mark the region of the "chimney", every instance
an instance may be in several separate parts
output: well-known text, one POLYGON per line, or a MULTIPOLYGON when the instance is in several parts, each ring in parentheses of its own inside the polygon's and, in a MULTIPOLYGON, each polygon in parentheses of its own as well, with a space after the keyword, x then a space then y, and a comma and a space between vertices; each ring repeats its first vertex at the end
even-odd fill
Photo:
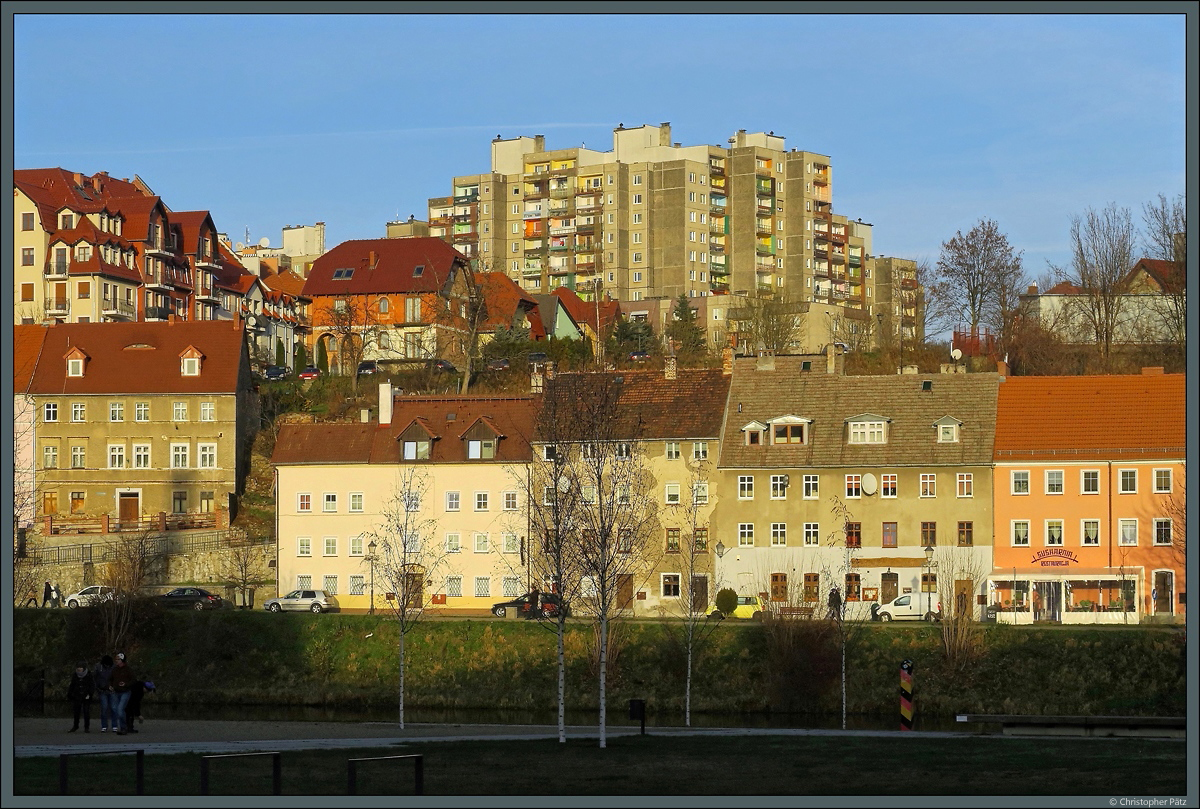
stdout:
POLYGON ((361 423, 369 423, 370 419, 370 410, 365 408, 360 409, 360 419, 361 423))
POLYGON ((540 371, 535 366, 535 370, 531 373, 530 384, 530 392, 534 394, 541 394, 544 390, 544 380, 540 371))
POLYGON ((761 371, 771 371, 775 370, 775 356, 773 352, 769 351, 760 351, 756 363, 756 370, 761 371))
POLYGON ((844 352, 841 344, 835 343, 826 344, 825 352, 826 356, 826 373, 833 375, 842 375, 844 372, 844 352))
POLYGON ((73 179, 76 186, 82 187, 84 184, 84 175, 78 171, 73 174, 73 179))
POLYGON ((1038 295, 1038 286, 1036 282, 1030 284, 1027 290, 1027 294, 1035 296, 1038 295))
POLYGON ((732 375, 733 363, 733 350, 731 346, 726 346, 722 352, 722 371, 723 375, 728 376, 732 375))
POLYGON ((674 356, 669 356, 665 358, 664 371, 664 377, 668 380, 677 380, 677 358, 674 356))
POLYGON ((544 365, 545 367, 545 377, 547 380, 551 380, 555 378, 555 369, 553 361, 547 360, 544 365))
POLYGON ((392 386, 390 382, 383 382, 379 384, 379 424, 382 426, 390 425, 392 420, 393 397, 392 390, 392 386))
POLYGON ((661 122, 659 129, 659 146, 671 146, 671 131, 670 122, 661 122))
POLYGON ((378 256, 375 250, 370 250, 368 256, 368 269, 373 271, 376 267, 378 262, 378 256))
POLYGON ((545 152, 545 135, 534 135, 535 147, 535 152, 545 152))
POLYGON ((1160 366, 1155 366, 1153 367, 1142 367, 1141 374, 1146 376, 1155 375, 1164 375, 1165 371, 1164 367, 1160 366))
POLYGON ((1010 370, 1007 363, 1003 360, 997 360, 997 372, 1000 376, 1005 377, 1010 376, 1010 370))

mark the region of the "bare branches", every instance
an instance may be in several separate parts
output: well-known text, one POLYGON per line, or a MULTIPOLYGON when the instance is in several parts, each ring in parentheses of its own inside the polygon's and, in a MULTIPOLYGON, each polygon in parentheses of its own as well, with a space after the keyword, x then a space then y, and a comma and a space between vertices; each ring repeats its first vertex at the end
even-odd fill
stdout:
POLYGON ((729 319, 738 322, 737 330, 752 351, 767 351, 778 354, 792 353, 797 350, 804 331, 804 324, 807 313, 807 305, 799 300, 784 296, 780 297, 746 297, 736 309, 729 311, 729 319))
POLYGON ((1151 258, 1175 263, 1181 267, 1186 263, 1186 202, 1183 194, 1169 200, 1164 194, 1159 194, 1156 200, 1145 204, 1143 208, 1143 230, 1141 236, 1143 251, 1151 258))
POLYGON ((113 588, 112 597, 99 602, 98 608, 105 648, 117 649, 122 646, 133 620, 134 602, 151 573, 152 566, 164 560, 162 553, 163 538, 154 531, 144 530, 139 532, 116 535, 105 550, 108 560, 103 579, 106 585, 113 588))
POLYGON ((991 327, 997 334, 1002 332, 1006 314, 1015 304, 1014 294, 1023 288, 1025 280, 1020 251, 1015 251, 994 220, 982 219, 966 235, 959 231, 943 244, 937 264, 937 275, 927 297, 933 307, 933 311, 966 323, 974 330, 981 326, 991 327))
POLYGON ((254 607, 251 594, 253 586, 270 582, 269 573, 265 557, 274 548, 273 544, 255 544, 244 538, 232 542, 221 558, 218 575, 240 591, 243 606, 254 607))

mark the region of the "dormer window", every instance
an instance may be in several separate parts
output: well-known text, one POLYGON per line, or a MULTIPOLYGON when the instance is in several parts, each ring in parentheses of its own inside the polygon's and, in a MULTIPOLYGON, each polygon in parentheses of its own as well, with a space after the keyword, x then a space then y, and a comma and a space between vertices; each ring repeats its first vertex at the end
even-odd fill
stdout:
POLYGON ((937 432, 937 443, 958 443, 960 439, 960 434, 961 422, 954 418, 947 415, 937 421, 932 425, 937 432))
POLYGON ((347 280, 352 278, 354 272, 354 268, 338 268, 334 270, 332 280, 347 280))
POLYGON ((774 445, 786 444, 807 444, 808 426, 812 420, 790 415, 774 418, 770 422, 771 426, 770 433, 774 445))
POLYGON ((403 456, 404 460, 428 460, 430 456, 430 449, 431 443, 429 440, 403 441, 403 456))
POLYGON ((846 420, 849 426, 849 444, 884 444, 887 440, 887 425, 889 420, 884 417, 872 414, 863 414, 846 420))
POLYGON ((768 431, 768 426, 757 421, 753 421, 740 428, 745 437, 745 446, 761 446, 764 442, 763 437, 768 431))
POLYGON ((68 376, 73 377, 82 377, 84 374, 84 363, 82 359, 70 359, 67 364, 68 376))
POLYGON ((495 456, 495 440, 487 439, 489 440, 468 440, 468 459, 493 459, 495 456))
POLYGON ((200 372, 200 363, 198 358, 183 358, 181 372, 185 376, 198 376, 200 372))
POLYGON ((74 226, 74 216, 70 213, 63 213, 60 218, 60 225, 61 229, 72 229, 74 226))

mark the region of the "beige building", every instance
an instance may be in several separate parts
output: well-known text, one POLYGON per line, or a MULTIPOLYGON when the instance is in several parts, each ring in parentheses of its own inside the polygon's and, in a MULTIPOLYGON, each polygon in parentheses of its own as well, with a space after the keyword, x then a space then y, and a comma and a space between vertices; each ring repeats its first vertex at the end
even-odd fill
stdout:
POLYGON ((277 471, 279 591, 305 587, 322 588, 337 595, 341 608, 369 609, 373 589, 376 609, 386 609, 387 586, 370 560, 370 541, 379 539, 389 516, 407 500, 420 541, 419 559, 427 578, 424 605, 445 611, 482 610, 528 591, 525 569, 528 536, 523 500, 536 404, 533 398, 393 396, 390 384, 382 383, 378 418, 357 423, 284 425, 272 461, 277 471))
POLYGON ((17 330, 41 330, 45 336, 40 343, 18 334, 17 347, 39 345, 27 391, 36 409, 34 452, 40 518, 48 533, 131 530, 143 527, 226 525, 236 502, 258 416, 241 322, 170 322, 160 323, 18 325, 17 330))
POLYGON ((429 199, 430 234, 449 240, 470 259, 507 273, 530 291, 568 286, 587 299, 598 289, 623 302, 743 293, 778 295, 863 316, 874 307, 870 225, 832 213, 832 169, 828 155, 786 149, 783 136, 738 131, 726 145, 683 146, 673 141, 669 123, 614 130, 611 152, 578 147, 547 151, 544 136, 493 140, 489 173, 454 177, 452 196, 429 199))
POLYGON ((718 476, 723 494, 714 513, 713 543, 718 555, 717 586, 731 586, 743 595, 765 594, 775 603, 821 613, 834 586, 865 616, 871 603, 881 604, 903 594, 921 594, 935 612, 937 601, 950 599, 974 610, 992 564, 992 458, 999 378, 996 374, 911 375, 848 377, 839 373, 833 357, 814 355, 736 359, 723 431, 718 476))

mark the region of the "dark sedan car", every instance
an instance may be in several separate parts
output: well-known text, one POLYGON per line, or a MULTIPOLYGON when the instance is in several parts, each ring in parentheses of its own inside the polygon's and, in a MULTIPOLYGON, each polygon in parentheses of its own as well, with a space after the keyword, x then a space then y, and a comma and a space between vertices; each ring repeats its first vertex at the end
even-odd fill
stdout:
POLYGON ((284 380, 288 375, 289 372, 286 366, 273 366, 266 367, 264 374, 265 379, 272 381, 284 380))
POLYGON ((223 608, 224 600, 219 596, 203 589, 192 587, 181 587, 162 595, 157 596, 156 600, 162 607, 199 610, 223 608))
MULTIPOLYGON (((543 593, 531 592, 509 601, 494 604, 491 612, 498 617, 506 617, 508 609, 515 609, 519 615, 531 619, 539 617, 546 618, 556 618, 562 603, 561 597, 554 593, 543 593), (533 610, 536 603, 536 611, 533 610)), ((569 603, 565 608, 565 614, 569 617, 571 612, 569 603)))

